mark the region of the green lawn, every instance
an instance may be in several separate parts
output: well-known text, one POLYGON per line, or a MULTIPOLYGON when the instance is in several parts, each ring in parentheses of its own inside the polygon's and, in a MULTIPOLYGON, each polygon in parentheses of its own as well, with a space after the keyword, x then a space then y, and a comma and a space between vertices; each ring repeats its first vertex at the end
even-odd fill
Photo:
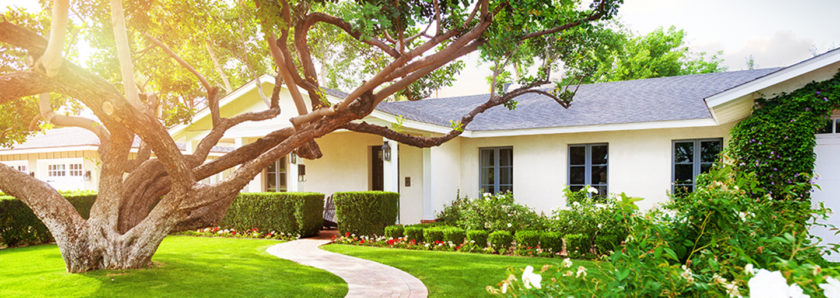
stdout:
POLYGON ((58 248, 54 245, 44 245, 0 250, 0 297, 21 296, 154 296, 187 297, 274 296, 343 297, 347 292, 347 285, 342 279, 324 271, 277 258, 265 252, 266 248, 279 242, 271 240, 259 240, 170 236, 165 239, 153 259, 158 264, 155 268, 127 271, 99 271, 82 274, 66 273, 58 248))
MULTIPOLYGON (((539 271, 543 265, 549 264, 557 266, 562 262, 563 258, 544 258, 492 255, 468 253, 425 251, 332 244, 320 247, 325 250, 379 262, 398 268, 418 278, 426 285, 432 297, 464 297, 487 296, 486 286, 491 285, 495 286, 507 277, 507 271, 508 267, 523 268, 529 264, 539 271)), ((596 263, 591 261, 574 261, 574 267, 582 265, 588 268, 590 274, 599 274, 596 263)))

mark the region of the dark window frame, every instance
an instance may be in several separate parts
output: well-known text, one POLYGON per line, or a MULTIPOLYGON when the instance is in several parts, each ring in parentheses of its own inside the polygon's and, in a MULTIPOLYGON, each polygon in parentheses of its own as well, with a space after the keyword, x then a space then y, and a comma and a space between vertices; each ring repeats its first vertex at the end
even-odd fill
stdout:
MULTIPOLYGON (((691 188, 689 192, 693 192, 696 188, 697 179, 696 178, 699 174, 703 173, 702 168, 703 164, 712 165, 720 161, 720 154, 723 150, 724 144, 724 138, 701 138, 699 139, 686 139, 672 140, 671 149, 671 193, 676 194, 678 185, 676 182, 676 169, 677 165, 692 165, 692 173, 691 188), (718 156, 714 162, 702 162, 702 142, 720 142, 721 151, 717 152, 718 156), (676 160, 676 145, 679 143, 689 143, 690 141, 693 145, 692 156, 692 161, 677 163, 676 160)), ((689 186, 686 184, 679 184, 679 186, 689 186)))
POLYGON ((609 157, 610 149, 609 143, 606 142, 602 143, 569 144, 567 147, 567 185, 570 189, 574 189, 576 187, 583 187, 587 185, 597 188, 603 186, 604 191, 599 191, 598 196, 606 196, 609 191, 609 183, 610 179, 609 170, 609 157), (584 158, 585 160, 583 165, 584 169, 584 184, 572 184, 572 167, 580 167, 580 164, 572 165, 572 147, 584 147, 584 158), (592 164, 592 146, 606 146, 607 155, 606 153, 605 163, 601 164, 592 164), (605 182, 593 185, 592 182, 592 166, 601 166, 605 167, 606 176, 604 181, 605 182))
POLYGON ((479 167, 479 192, 486 192, 495 194, 500 193, 503 186, 507 186, 509 191, 513 192, 513 180, 514 182, 513 172, 514 158, 512 146, 499 146, 497 147, 480 147, 478 151, 479 167), (483 165, 482 153, 485 151, 493 151, 493 166, 483 165), (510 150, 510 166, 501 166, 501 150, 510 150), (485 168, 493 168, 494 173, 493 175, 494 179, 493 184, 484 183, 485 179, 485 168), (510 183, 501 183, 501 172, 502 168, 510 168, 510 183), (484 186, 492 187, 492 190, 485 189, 484 186))

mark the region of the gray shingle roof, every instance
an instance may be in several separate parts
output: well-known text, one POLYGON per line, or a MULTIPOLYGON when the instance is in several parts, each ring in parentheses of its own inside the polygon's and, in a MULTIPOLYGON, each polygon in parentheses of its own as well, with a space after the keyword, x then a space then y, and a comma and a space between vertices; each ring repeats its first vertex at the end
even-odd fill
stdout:
MULTIPOLYGON (((502 106, 494 107, 477 116, 466 128, 473 131, 542 128, 679 120, 708 119, 712 118, 704 99, 717 93, 756 79, 777 71, 782 68, 764 69, 646 79, 581 85, 570 108, 565 109, 553 100, 545 96, 531 93, 517 97, 518 104, 516 109, 512 111, 502 106)), ((474 108, 488 99, 488 94, 446 98, 428 99, 411 102, 393 102, 380 104, 377 109, 390 114, 401 115, 407 119, 449 127, 451 120, 458 120, 474 108)))

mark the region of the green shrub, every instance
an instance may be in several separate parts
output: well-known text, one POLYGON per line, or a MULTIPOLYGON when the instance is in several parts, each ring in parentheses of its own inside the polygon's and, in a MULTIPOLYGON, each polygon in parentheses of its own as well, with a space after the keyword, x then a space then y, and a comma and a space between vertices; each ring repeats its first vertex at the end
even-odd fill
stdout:
POLYGON ((618 239, 616 235, 605 234, 603 235, 598 235, 595 240, 595 245, 597 250, 599 254, 607 254, 611 251, 614 251, 616 247, 620 245, 621 240, 618 239))
POLYGON ((317 235, 323 223, 323 213, 324 195, 319 193, 244 193, 237 196, 229 208, 220 224, 222 227, 240 230, 248 230, 255 227, 261 231, 273 231, 304 236, 317 235))
POLYGON ((419 243, 424 241, 424 230, 425 228, 418 226, 408 226, 404 228, 404 232, 406 236, 409 241, 414 240, 419 243))
POLYGON ((363 192, 338 192, 332 195, 335 203, 337 224, 341 234, 348 233, 359 235, 383 235, 385 226, 395 224, 398 214, 399 194, 393 192, 371 191, 363 192))
POLYGON ((424 229, 423 234, 424 241, 428 243, 432 243, 440 241, 442 242, 444 239, 444 227, 430 227, 432 228, 428 228, 424 229))
POLYGON ((457 225, 458 220, 461 219, 461 212, 470 202, 469 198, 460 196, 460 191, 456 195, 456 199, 452 201, 448 204, 444 206, 443 210, 437 214, 436 218, 436 222, 442 223, 442 224, 454 226, 457 225))
POLYGON ((392 238, 397 239, 395 238, 400 238, 404 236, 404 227, 401 225, 393 225, 391 226, 387 226, 384 231, 386 237, 392 238))
POLYGON ((466 235, 465 231, 463 229, 455 227, 448 227, 443 230, 443 237, 445 242, 450 242, 457 245, 458 244, 464 243, 466 235))
POLYGON ((467 242, 471 242, 474 241, 476 245, 480 246, 481 247, 487 247, 488 232, 484 230, 467 230, 466 233, 466 238, 467 242))
POLYGON ((514 237, 518 247, 525 248, 529 247, 534 248, 539 245, 540 235, 540 231, 528 230, 524 230, 522 231, 517 231, 514 237))
POLYGON ((566 245, 566 249, 570 255, 578 255, 586 253, 589 251, 588 246, 589 240, 586 235, 580 234, 568 234, 563 238, 566 245))
POLYGON ((507 252, 510 247, 513 240, 513 237, 510 232, 502 230, 498 231, 495 231, 489 234, 488 239, 490 246, 496 253, 503 254, 507 252))
POLYGON ((540 233, 539 238, 541 248, 552 253, 554 253, 562 251, 563 240, 562 239, 562 234, 556 232, 552 232, 544 231, 540 233))
MULTIPOLYGON (((0 197, 0 243, 4 243, 9 246, 29 244, 37 244, 49 242, 53 240, 52 236, 47 228, 37 217, 27 205, 19 200, 9 196, 0 197)), ((96 199, 96 194, 89 192, 75 192, 62 194, 75 208, 84 219, 88 218, 91 207, 96 199)))
POLYGON ((516 231, 529 229, 534 230, 540 230, 545 228, 547 221, 533 210, 524 205, 516 204, 512 193, 507 193, 494 195, 486 194, 482 197, 477 199, 471 200, 467 203, 462 203, 460 213, 461 218, 458 221, 458 226, 467 230, 478 230, 478 229, 491 231, 498 230, 505 230, 512 233, 516 231))

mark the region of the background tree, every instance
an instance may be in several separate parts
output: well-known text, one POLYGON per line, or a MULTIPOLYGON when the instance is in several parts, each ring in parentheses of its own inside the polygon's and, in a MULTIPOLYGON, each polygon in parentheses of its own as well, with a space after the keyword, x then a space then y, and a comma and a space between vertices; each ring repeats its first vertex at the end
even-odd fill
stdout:
POLYGON ((588 6, 571 0, 489 1, 436 0, 401 2, 379 0, 344 2, 319 1, 221 2, 199 0, 177 1, 130 1, 79 1, 57 0, 53 2, 48 25, 33 18, 26 21, 5 19, 0 25, 0 41, 35 63, 0 72, 0 104, 5 109, 37 95, 38 119, 52 125, 81 127, 94 133, 100 138, 99 156, 102 162, 98 197, 85 221, 60 194, 44 182, 0 164, 0 189, 26 203, 49 229, 60 249, 69 272, 82 272, 101 268, 116 269, 147 267, 160 242, 170 232, 209 225, 219 221, 239 190, 269 164, 293 151, 308 159, 321 157, 314 139, 340 128, 380 135, 414 146, 436 146, 459 135, 476 115, 524 93, 539 93, 567 107, 573 94, 562 84, 553 89, 534 89, 548 83, 551 67, 565 58, 576 58, 563 49, 571 45, 559 38, 567 30, 588 30, 592 23, 615 16, 621 0, 599 0, 588 6), (492 89, 487 101, 462 117, 447 135, 432 137, 410 135, 358 121, 370 113, 377 104, 420 82, 470 52, 478 52, 483 60, 494 63, 493 78, 499 78, 506 66, 538 62, 537 72, 519 77, 521 87, 501 94, 492 89), (324 39, 333 38, 337 33, 345 50, 357 46, 363 54, 382 58, 358 66, 370 69, 340 102, 332 104, 324 96, 313 54, 324 39), (269 70, 277 71, 274 94, 263 95, 269 109, 222 118, 218 102, 225 90, 269 70), (278 129, 213 161, 207 161, 208 152, 230 128, 247 121, 260 121, 276 117, 289 112, 292 127, 278 129), (181 153, 165 126, 186 118, 203 101, 211 112, 212 128, 190 155, 181 153), (68 43, 68 10, 82 20, 96 50, 90 70, 83 69, 60 55, 68 43), (80 102, 96 116, 89 119, 57 113, 51 96, 61 96, 80 102), (281 86, 289 89, 296 111, 281 111, 278 104, 281 86), (213 185, 198 184, 199 180, 235 167, 232 175, 213 185), (129 154, 136 135, 143 141, 137 154, 129 154), (301 88, 307 91, 311 109, 307 109, 301 88), (49 27, 48 41, 41 37, 49 27))

